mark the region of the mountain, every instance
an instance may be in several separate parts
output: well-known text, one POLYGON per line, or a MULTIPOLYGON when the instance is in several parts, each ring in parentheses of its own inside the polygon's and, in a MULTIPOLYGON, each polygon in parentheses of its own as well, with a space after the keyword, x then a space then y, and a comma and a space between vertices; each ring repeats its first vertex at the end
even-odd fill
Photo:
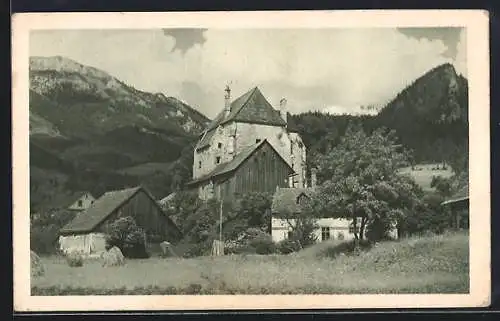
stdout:
POLYGON ((430 162, 446 162, 456 169, 465 169, 467 164, 468 136, 468 81, 462 76, 457 74, 452 64, 443 64, 430 70, 407 86, 376 114, 359 116, 347 115, 332 115, 316 112, 309 112, 289 117, 295 124, 311 154, 327 152, 328 148, 335 147, 350 121, 357 121, 362 123, 365 130, 369 133, 376 128, 383 127, 394 130, 399 138, 402 145, 412 152, 415 163, 430 162))
POLYGON ((98 69, 84 65, 64 57, 30 57, 30 80, 30 162, 32 186, 31 191, 32 206, 50 201, 51 195, 66 190, 88 190, 99 195, 108 189, 142 183, 148 185, 160 198, 190 177, 189 150, 199 133, 208 123, 209 119, 180 100, 157 93, 143 92, 98 69), (39 187, 44 186, 43 192, 39 187))
POLYGON ((468 139, 468 81, 462 76, 457 74, 452 64, 445 64, 434 68, 416 80, 401 92, 390 102, 386 105, 376 117, 376 126, 383 126, 394 129, 400 138, 403 145, 414 151, 414 157, 417 162, 426 161, 449 161, 457 153, 466 151, 468 139))

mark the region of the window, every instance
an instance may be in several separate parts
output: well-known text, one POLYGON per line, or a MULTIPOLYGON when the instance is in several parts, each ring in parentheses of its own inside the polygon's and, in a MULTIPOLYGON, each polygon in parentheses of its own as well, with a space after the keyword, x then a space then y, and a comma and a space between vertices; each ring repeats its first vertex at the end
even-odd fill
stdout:
POLYGON ((222 143, 219 142, 218 144, 218 148, 221 149, 222 147, 222 143))
POLYGON ((322 241, 324 241, 330 239, 330 227, 321 227, 321 233, 322 241))
POLYGON ((218 156, 216 158, 216 164, 219 164, 221 160, 221 158, 222 157, 218 156))
POLYGON ((78 207, 82 207, 83 205, 83 204, 82 200, 78 200, 78 207))
POLYGON ((254 142, 258 143, 262 140, 260 139, 256 139, 256 141, 254 142))
POLYGON ((293 231, 288 231, 287 234, 287 239, 292 239, 293 237, 293 231))
POLYGON ((200 161, 199 160, 198 167, 199 168, 201 169, 202 165, 202 162, 200 161))

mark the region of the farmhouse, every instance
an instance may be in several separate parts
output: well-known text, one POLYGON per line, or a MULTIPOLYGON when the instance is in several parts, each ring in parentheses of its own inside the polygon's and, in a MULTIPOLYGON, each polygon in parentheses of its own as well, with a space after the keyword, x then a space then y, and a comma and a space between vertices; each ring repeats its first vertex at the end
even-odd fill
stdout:
POLYGON ((71 211, 80 212, 90 207, 95 200, 94 196, 90 192, 84 191, 78 191, 76 192, 69 192, 55 195, 54 197, 40 204, 34 212, 33 216, 35 219, 41 217, 43 212, 44 214, 51 213, 51 215, 55 215, 54 213, 61 211, 71 211))
MULTIPOLYGON (((274 194, 271 208, 272 214, 271 222, 272 238, 275 243, 291 237, 293 229, 296 223, 296 219, 301 213, 301 206, 311 199, 314 188, 277 188, 274 194)), ((352 220, 331 218, 316 218, 315 220, 318 226, 315 232, 316 239, 319 241, 324 241, 332 239, 343 239, 348 240, 354 238, 354 228, 352 225, 352 220)))
MULTIPOLYGON (((261 149, 263 153, 267 151, 280 156, 280 160, 273 155, 273 159, 264 157, 258 166, 248 166, 245 170, 260 170, 265 165, 266 175, 271 175, 272 168, 281 172, 276 176, 264 181, 255 179, 248 185, 250 190, 267 191, 283 184, 283 179, 287 179, 286 186, 295 187, 306 187, 306 149, 300 136, 290 125, 287 119, 286 99, 282 99, 278 110, 274 109, 263 95, 259 88, 255 87, 231 102, 231 90, 226 87, 224 108, 201 134, 194 151, 193 176, 193 182, 206 181, 215 174, 220 175, 221 169, 225 174, 228 168, 232 168, 247 156, 261 149), (290 167, 296 175, 290 176, 284 175, 290 167), (258 143, 268 141, 265 146, 258 143), (281 164, 283 160, 285 164, 281 164)), ((240 193, 246 192, 245 185, 231 187, 240 193)), ((199 188, 200 198, 205 198, 206 192, 204 188, 199 188)), ((248 179, 257 176, 257 172, 247 172, 248 179)))
POLYGON ((230 201, 248 192, 273 192, 277 186, 282 187, 287 187, 289 183, 289 178, 294 172, 292 168, 288 164, 268 141, 266 139, 242 149, 229 161, 217 165, 214 169, 202 176, 188 183, 189 188, 197 188, 200 199, 206 200, 214 198, 218 200, 230 201))
POLYGON ((76 217, 60 230, 59 245, 61 250, 65 253, 69 251, 76 250, 80 251, 87 255, 98 254, 105 250, 105 234, 110 223, 118 218, 129 216, 133 217, 138 225, 146 231, 147 241, 154 242, 153 236, 160 239, 159 242, 166 240, 172 243, 177 242, 181 237, 181 232, 173 222, 168 218, 154 198, 145 188, 140 186, 121 190, 107 192, 93 203, 89 208, 76 217))
POLYGON ((78 191, 76 192, 70 192, 62 194, 58 194, 40 206, 44 210, 54 209, 61 210, 68 210, 81 211, 87 209, 95 200, 94 196, 90 192, 86 191, 78 191))

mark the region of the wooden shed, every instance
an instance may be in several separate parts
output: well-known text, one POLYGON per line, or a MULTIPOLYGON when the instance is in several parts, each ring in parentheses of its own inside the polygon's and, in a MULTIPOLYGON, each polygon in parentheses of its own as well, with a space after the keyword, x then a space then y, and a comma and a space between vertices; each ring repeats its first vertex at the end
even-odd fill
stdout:
POLYGON ((455 222, 450 223, 456 228, 468 228, 469 220, 469 185, 467 184, 464 186, 451 197, 442 203, 441 205, 445 207, 446 210, 451 212, 451 215, 454 221, 455 222))
POLYGON ((88 254, 100 253, 104 251, 105 241, 105 234, 108 226, 118 218, 130 216, 134 218, 137 224, 146 231, 146 235, 150 238, 148 241, 154 237, 156 242, 167 241, 171 243, 176 243, 182 236, 181 231, 163 211, 160 206, 150 193, 144 187, 138 186, 137 187, 114 191, 107 192, 93 203, 89 208, 77 216, 70 222, 60 230, 59 244, 60 248, 63 252, 69 252, 75 250, 88 254))
POLYGON ((189 188, 197 188, 201 199, 208 199, 215 198, 218 200, 223 199, 227 201, 233 200, 239 196, 249 192, 274 192, 277 187, 288 187, 290 178, 296 173, 266 139, 254 145, 248 147, 239 153, 230 161, 219 165, 209 173, 187 184, 189 188))

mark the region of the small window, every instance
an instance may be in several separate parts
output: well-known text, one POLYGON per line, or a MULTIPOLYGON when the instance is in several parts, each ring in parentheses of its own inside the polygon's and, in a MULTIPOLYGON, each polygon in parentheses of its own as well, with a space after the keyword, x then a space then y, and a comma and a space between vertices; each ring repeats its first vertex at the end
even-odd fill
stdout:
POLYGON ((221 149, 222 147, 222 143, 219 142, 218 144, 218 148, 221 149))
POLYGON ((81 207, 83 206, 83 204, 82 200, 78 200, 78 206, 81 207))
POLYGON ((293 231, 288 231, 287 234, 287 239, 292 239, 293 237, 293 231))
POLYGON ((258 143, 262 140, 260 139, 256 139, 256 141, 254 142, 258 143))
POLYGON ((216 164, 219 164, 221 160, 221 158, 222 157, 218 156, 216 158, 216 164))
POLYGON ((200 161, 199 160, 198 167, 199 168, 201 169, 202 165, 202 162, 200 161))
POLYGON ((321 235, 322 241, 326 241, 326 240, 330 239, 330 227, 321 227, 321 235))

